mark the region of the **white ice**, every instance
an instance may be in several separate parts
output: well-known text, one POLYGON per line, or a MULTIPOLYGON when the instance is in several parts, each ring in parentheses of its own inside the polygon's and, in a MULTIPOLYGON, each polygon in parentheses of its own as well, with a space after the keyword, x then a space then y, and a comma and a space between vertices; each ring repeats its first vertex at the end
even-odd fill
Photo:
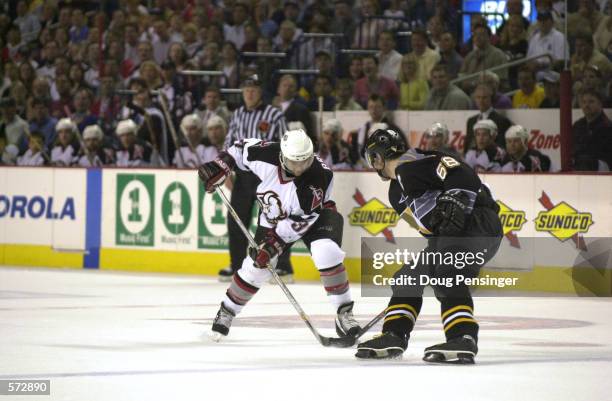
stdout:
MULTIPOLYGON (((476 298, 476 314, 481 323, 480 348, 476 366, 451 366, 429 365, 421 360, 424 347, 443 341, 437 299, 426 297, 421 317, 402 361, 361 361, 354 358, 355 349, 322 348, 312 337, 277 286, 265 286, 235 321, 228 339, 216 344, 205 337, 227 285, 208 277, 136 274, 77 270, 0 268, 0 379, 51 379, 51 396, 19 397, 13 399, 94 401, 99 400, 204 400, 222 401, 331 400, 449 400, 555 400, 612 400, 612 299, 587 298, 476 298)), ((333 313, 319 284, 293 284, 289 288, 325 334, 332 335, 333 313)), ((353 286, 357 317, 364 323, 386 306, 385 298, 361 298, 359 288, 353 286)))

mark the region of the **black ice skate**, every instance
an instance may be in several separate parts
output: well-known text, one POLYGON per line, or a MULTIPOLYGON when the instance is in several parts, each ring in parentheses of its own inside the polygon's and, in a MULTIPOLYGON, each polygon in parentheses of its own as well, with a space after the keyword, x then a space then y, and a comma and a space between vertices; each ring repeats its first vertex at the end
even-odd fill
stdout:
POLYGON ((339 337, 346 337, 350 336, 353 337, 357 335, 361 329, 361 328, 354 317, 352 311, 354 304, 353 300, 340 306, 337 311, 337 316, 335 322, 336 331, 339 337))
POLYGON ((228 267, 221 269, 218 274, 219 276, 219 281, 222 282, 230 282, 232 279, 233 275, 235 271, 233 270, 231 266, 228 266, 228 267))
POLYGON ((220 308, 213 322, 212 328, 211 332, 209 336, 213 341, 217 342, 221 340, 221 338, 228 335, 235 313, 227 308, 221 303, 220 308))
POLYGON ((401 336, 392 332, 387 332, 368 341, 358 344, 357 349, 356 357, 362 359, 383 359, 400 358, 407 347, 408 341, 408 336, 401 336))
POLYGON ((463 335, 462 337, 458 337, 450 340, 448 342, 439 344, 426 348, 423 360, 427 362, 440 363, 465 364, 474 364, 474 358, 478 351, 477 345, 475 339, 469 335, 463 335))

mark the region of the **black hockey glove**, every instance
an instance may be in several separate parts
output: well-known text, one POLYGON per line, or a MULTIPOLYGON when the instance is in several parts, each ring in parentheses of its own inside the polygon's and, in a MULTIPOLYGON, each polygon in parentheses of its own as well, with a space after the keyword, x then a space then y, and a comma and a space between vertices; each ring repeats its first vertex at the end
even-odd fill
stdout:
POLYGON ((274 257, 282 253, 285 248, 286 244, 276 233, 272 228, 266 234, 262 242, 258 246, 257 248, 251 247, 248 248, 249 255, 254 262, 256 268, 266 268, 274 257))
POLYGON ((443 192, 437 199, 437 204, 431 213, 430 224, 435 235, 452 237, 461 235, 465 227, 468 214, 468 197, 465 193, 461 192, 449 194, 448 192, 443 192))
POLYGON ((202 164, 198 169, 198 174, 200 179, 203 183, 206 191, 210 193, 214 192, 216 187, 222 184, 230 174, 235 164, 235 162, 231 155, 223 151, 216 160, 202 164))

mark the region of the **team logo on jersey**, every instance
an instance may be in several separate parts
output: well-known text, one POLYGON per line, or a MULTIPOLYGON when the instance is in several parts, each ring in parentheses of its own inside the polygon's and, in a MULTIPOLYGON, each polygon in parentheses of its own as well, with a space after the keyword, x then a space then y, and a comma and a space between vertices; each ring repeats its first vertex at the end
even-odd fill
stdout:
POLYGON ((571 238, 578 249, 587 249, 583 238, 580 234, 586 233, 594 222, 591 213, 577 211, 574 207, 565 202, 561 202, 554 205, 546 193, 542 191, 542 195, 539 200, 546 210, 539 212, 535 220, 535 225, 536 231, 543 232, 547 232, 554 237, 563 242, 571 238))
POLYGON ((312 192, 313 197, 312 199, 311 210, 313 211, 318 209, 322 207, 323 203, 323 197, 324 197, 322 189, 318 188, 316 188, 311 185, 309 187, 312 192))
POLYGON ((395 227, 399 220, 399 216, 394 209, 387 206, 377 198, 373 198, 367 201, 365 199, 360 191, 357 188, 353 197, 360 206, 352 209, 348 216, 350 225, 361 227, 369 233, 374 236, 382 233, 388 242, 396 243, 393 234, 389 227, 395 227))
POLYGON ((261 207, 261 212, 270 224, 277 224, 281 220, 285 219, 287 216, 286 212, 283 210, 281 201, 279 195, 272 191, 268 191, 264 193, 257 193, 257 199, 261 207))
POLYGON ((267 133, 270 129, 270 123, 266 121, 263 120, 259 122, 258 126, 258 130, 262 132, 267 133))
POLYGON ((503 235, 509 240, 511 247, 520 248, 520 244, 518 238, 515 233, 516 231, 520 231, 524 224, 527 222, 524 211, 520 211, 514 210, 499 200, 496 202, 500 208, 499 217, 503 227, 503 235))

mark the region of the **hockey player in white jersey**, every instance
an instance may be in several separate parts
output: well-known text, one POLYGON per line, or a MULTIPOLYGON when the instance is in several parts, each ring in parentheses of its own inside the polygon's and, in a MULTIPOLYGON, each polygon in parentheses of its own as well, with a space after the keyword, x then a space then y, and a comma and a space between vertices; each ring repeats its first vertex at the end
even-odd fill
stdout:
POLYGON ((70 166, 77 161, 80 149, 80 145, 76 137, 76 132, 78 129, 75 123, 70 118, 61 118, 56 125, 57 139, 55 145, 51 150, 51 164, 55 166, 70 166))
POLYGON ((474 169, 477 173, 492 172, 500 172, 502 160, 505 156, 505 151, 497 145, 495 139, 498 133, 498 128, 495 122, 489 119, 479 120, 474 126, 475 147, 467 151, 465 157, 465 163, 474 169))
POLYGON ((313 142, 302 129, 284 132, 280 142, 267 142, 257 139, 248 139, 238 142, 220 154, 217 159, 200 167, 199 175, 207 191, 211 192, 226 179, 234 168, 253 172, 261 181, 257 188, 257 199, 260 205, 259 223, 255 237, 258 248, 250 248, 241 268, 234 275, 212 326, 211 338, 217 341, 228 334, 233 319, 272 275, 266 267, 269 263, 275 266, 277 257, 297 240, 302 239, 310 251, 315 265, 319 271, 323 285, 331 303, 337 312, 336 329, 339 336, 355 336, 361 328, 352 313, 353 306, 346 269, 343 263, 345 254, 341 248, 343 218, 335 209, 335 204, 330 197, 334 173, 313 154, 313 142))
MULTIPOLYGON (((190 143, 180 147, 175 153, 173 161, 174 165, 180 168, 191 167, 197 167, 203 163, 216 159, 220 149, 216 146, 206 146, 202 142, 204 133, 202 120, 196 113, 187 115, 182 119, 180 127, 185 136, 190 143)), ((224 120, 214 115, 208 122, 212 127, 221 124, 223 129, 227 132, 227 126, 224 120)), ((225 137, 219 142, 222 147, 225 137)))
POLYGON ((104 135, 99 125, 89 125, 84 129, 83 134, 84 149, 81 152, 77 164, 82 167, 97 167, 113 165, 115 162, 115 153, 112 148, 103 145, 104 135))

